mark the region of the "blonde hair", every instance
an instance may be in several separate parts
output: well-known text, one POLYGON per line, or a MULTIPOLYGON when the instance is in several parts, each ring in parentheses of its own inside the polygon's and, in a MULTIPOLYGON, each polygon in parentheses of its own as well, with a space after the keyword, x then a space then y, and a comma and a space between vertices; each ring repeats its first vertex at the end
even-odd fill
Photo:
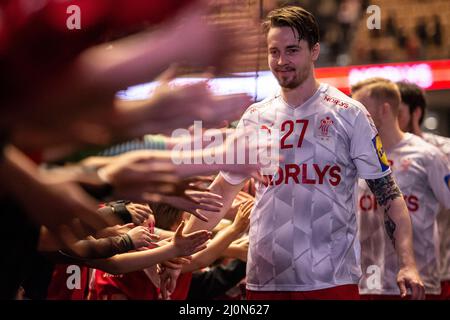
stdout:
POLYGON ((393 82, 387 79, 378 77, 376 78, 370 78, 359 82, 352 86, 351 89, 352 95, 361 90, 367 90, 370 97, 376 100, 378 104, 388 103, 391 107, 392 112, 396 116, 398 115, 401 98, 400 92, 398 86, 393 82))

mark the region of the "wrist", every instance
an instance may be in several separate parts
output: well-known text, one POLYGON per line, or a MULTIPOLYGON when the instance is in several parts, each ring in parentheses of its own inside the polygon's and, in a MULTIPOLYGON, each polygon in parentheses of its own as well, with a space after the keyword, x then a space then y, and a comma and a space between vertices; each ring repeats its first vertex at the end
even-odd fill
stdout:
POLYGON ((111 209, 114 215, 115 215, 120 218, 123 222, 124 224, 131 223, 132 223, 132 216, 130 212, 126 206, 130 203, 130 201, 122 200, 119 200, 108 203, 107 204, 111 209))
POLYGON ((180 249, 171 241, 168 245, 167 247, 171 257, 178 257, 182 255, 182 253, 180 249))
POLYGON ((128 233, 126 233, 121 236, 123 240, 124 244, 125 252, 136 249, 135 248, 135 246, 131 237, 128 233))
POLYGON ((399 258, 399 269, 416 269, 416 263, 414 258, 415 257, 410 255, 406 255, 399 258))
POLYGON ((241 226, 237 226, 233 224, 229 226, 230 231, 229 231, 233 236, 237 237, 243 232, 244 232, 243 228, 239 227, 241 226))

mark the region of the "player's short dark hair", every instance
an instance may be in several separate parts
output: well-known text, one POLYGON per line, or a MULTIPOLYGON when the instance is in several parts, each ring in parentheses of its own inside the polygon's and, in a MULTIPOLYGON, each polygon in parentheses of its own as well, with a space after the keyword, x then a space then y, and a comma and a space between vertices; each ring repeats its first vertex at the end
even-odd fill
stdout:
POLYGON ((310 12, 298 6, 287 6, 270 11, 263 23, 263 31, 267 34, 270 28, 281 27, 289 27, 298 32, 299 40, 304 40, 308 42, 310 48, 320 41, 319 32, 319 28, 316 19, 310 12))
POLYGON ((401 81, 396 83, 400 91, 401 97, 402 102, 406 104, 409 108, 410 113, 413 113, 417 108, 421 109, 422 113, 419 121, 419 125, 422 125, 424 119, 425 111, 427 105, 426 101, 425 94, 422 88, 417 85, 416 84, 404 81, 401 81))

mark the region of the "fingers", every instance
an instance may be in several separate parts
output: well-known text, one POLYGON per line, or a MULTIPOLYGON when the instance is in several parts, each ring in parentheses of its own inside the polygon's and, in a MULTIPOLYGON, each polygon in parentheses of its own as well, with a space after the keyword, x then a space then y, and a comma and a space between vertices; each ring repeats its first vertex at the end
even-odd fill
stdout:
MULTIPOLYGON (((199 209, 211 212, 219 212, 221 211, 221 207, 223 207, 223 205, 219 206, 220 205, 204 204, 193 204, 192 209, 193 210, 197 210, 199 209)), ((193 211, 188 211, 191 212, 193 211)))
POLYGON ((177 72, 179 67, 177 63, 172 63, 170 66, 157 77, 156 77, 155 81, 158 81, 162 83, 167 83, 174 79, 177 75, 177 72))
POLYGON ((218 204, 208 204, 204 203, 206 204, 194 204, 192 209, 195 211, 196 210, 201 209, 199 210, 204 210, 212 212, 220 212, 220 210, 223 206, 224 205, 220 203, 218 204))
MULTIPOLYGON (((203 199, 198 200, 199 202, 199 204, 205 205, 209 205, 213 206, 217 208, 222 208, 223 206, 223 202, 217 200, 205 198, 203 199)), ((196 198, 192 199, 195 200, 195 199, 196 198)))
POLYGON ((155 234, 151 234, 150 232, 150 237, 151 241, 156 241, 160 240, 160 236, 159 236, 155 234))
POLYGON ((168 283, 169 279, 165 279, 162 283, 160 288, 163 301, 164 300, 168 300, 169 296, 169 295, 166 285, 167 287, 167 281, 168 283))
POLYGON ((139 213, 144 215, 147 216, 153 213, 153 212, 149 206, 145 204, 136 203, 132 203, 128 205, 127 204, 127 208, 129 205, 134 210, 139 213))
POLYGON ((185 179, 189 182, 194 183, 207 183, 209 184, 213 182, 214 180, 214 178, 210 176, 197 176, 193 178, 191 178, 185 179))
POLYGON ((185 225, 185 221, 183 220, 178 227, 175 232, 174 237, 182 237, 182 233, 185 225))
POLYGON ((136 208, 133 209, 136 214, 138 217, 141 223, 147 219, 150 215, 150 213, 146 211, 136 208))
POLYGON ((405 284, 405 280, 401 279, 403 280, 399 280, 398 283, 397 283, 400 290, 400 294, 401 298, 404 298, 406 296, 407 292, 406 286, 405 284))
POLYGON ((205 222, 208 222, 209 221, 206 216, 202 215, 204 214, 201 214, 199 210, 194 210, 191 212, 190 213, 199 219, 205 222))
POLYGON ((188 190, 184 193, 187 195, 195 199, 204 200, 213 200, 222 201, 223 199, 224 198, 220 195, 216 194, 212 192, 208 192, 192 191, 188 190))
POLYGON ((249 215, 254 205, 254 201, 252 200, 248 200, 250 201, 246 201, 242 206, 242 211, 245 215, 249 215))
POLYGON ((425 291, 423 285, 420 285, 422 284, 416 282, 412 282, 411 284, 410 282, 411 293, 412 291, 411 300, 425 300, 425 291))
POLYGON ((183 256, 185 257, 181 257, 175 258, 180 264, 190 264, 192 261, 192 256, 183 256))
POLYGON ((193 233, 187 235, 182 239, 175 239, 177 242, 176 246, 180 248, 180 252, 179 256, 191 255, 192 254, 199 251, 199 247, 205 248, 206 246, 205 242, 211 237, 211 232, 203 230, 201 231, 197 231, 193 233))
POLYGON ((182 264, 181 263, 177 263, 170 261, 165 261, 164 264, 167 267, 173 269, 180 269, 182 268, 182 264))
POLYGON ((187 192, 188 190, 199 191, 205 192, 209 191, 209 188, 205 186, 197 185, 192 183, 191 182, 188 186, 187 192))

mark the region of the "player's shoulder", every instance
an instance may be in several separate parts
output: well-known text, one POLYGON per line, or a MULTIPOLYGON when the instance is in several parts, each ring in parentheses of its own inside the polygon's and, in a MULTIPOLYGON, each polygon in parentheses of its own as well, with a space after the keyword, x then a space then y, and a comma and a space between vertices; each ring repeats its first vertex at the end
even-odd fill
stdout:
POLYGON ((423 133, 423 139, 428 142, 432 144, 438 148, 450 158, 450 138, 438 135, 431 133, 423 133))
POLYGON ((241 118, 244 119, 249 119, 261 116, 263 114, 267 111, 272 109, 271 106, 277 102, 279 98, 279 94, 275 94, 260 101, 252 104, 248 107, 241 118))
POLYGON ((437 157, 435 156, 443 156, 443 154, 441 150, 435 145, 424 139, 416 135, 409 133, 405 133, 406 139, 407 139, 409 144, 412 145, 417 148, 417 150, 425 156, 432 160, 433 159, 437 157))
POLYGON ((329 108, 337 114, 342 117, 347 118, 347 120, 356 119, 360 113, 368 114, 366 108, 359 101, 355 100, 333 86, 327 84, 327 89, 323 92, 322 97, 322 101, 323 105, 329 108))

